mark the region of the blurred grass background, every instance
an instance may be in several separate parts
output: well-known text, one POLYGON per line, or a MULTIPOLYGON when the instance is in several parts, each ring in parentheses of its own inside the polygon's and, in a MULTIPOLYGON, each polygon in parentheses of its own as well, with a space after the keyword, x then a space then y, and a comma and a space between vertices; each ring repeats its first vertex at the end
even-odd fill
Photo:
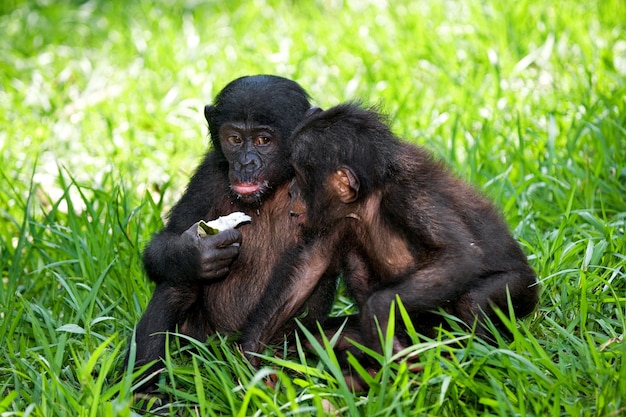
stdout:
POLYGON ((298 80, 321 108, 354 99, 379 105, 388 113, 395 132, 413 143, 423 144, 496 201, 543 282, 541 301, 537 314, 521 322, 512 342, 490 347, 471 337, 463 347, 435 341, 418 345, 426 371, 415 375, 390 360, 366 396, 353 395, 335 378, 332 358, 293 358, 254 374, 231 345, 217 337, 191 355, 174 354, 168 370, 174 411, 207 415, 315 415, 336 412, 341 415, 625 415, 626 241, 626 2, 622 0, 499 1, 495 0, 397 1, 156 1, 3 1, 0 5, 0 266, 0 415, 130 415, 132 376, 120 368, 127 343, 152 291, 141 269, 140 252, 181 192, 209 143, 202 109, 227 82, 246 74, 271 73, 298 80), (263 376, 276 372, 279 384, 272 390, 263 383, 263 376))

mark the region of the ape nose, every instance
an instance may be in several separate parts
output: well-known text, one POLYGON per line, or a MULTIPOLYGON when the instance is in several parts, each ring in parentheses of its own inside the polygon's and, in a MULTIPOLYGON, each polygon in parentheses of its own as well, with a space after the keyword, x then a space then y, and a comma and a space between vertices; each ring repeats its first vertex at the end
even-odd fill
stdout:
POLYGON ((260 159, 255 154, 250 152, 243 155, 240 162, 244 171, 247 173, 252 173, 259 169, 261 165, 260 159))

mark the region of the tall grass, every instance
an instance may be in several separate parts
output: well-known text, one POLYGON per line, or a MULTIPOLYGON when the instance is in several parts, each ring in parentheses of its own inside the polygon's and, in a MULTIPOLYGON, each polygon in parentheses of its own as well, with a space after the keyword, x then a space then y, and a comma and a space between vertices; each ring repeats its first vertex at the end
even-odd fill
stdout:
MULTIPOLYGON (((201 109, 229 81, 244 74, 273 73, 298 80, 322 108, 355 98, 385 109, 396 133, 431 150, 497 202, 541 279, 541 303, 534 316, 508 324, 514 337, 489 345, 460 329, 431 340, 416 337, 409 353, 424 369, 416 374, 388 352, 379 357, 381 372, 369 377, 370 391, 363 395, 349 391, 327 340, 319 342, 303 331, 300 342, 314 345, 315 356, 303 350, 266 356, 260 370, 251 369, 230 340, 216 336, 205 343, 172 341, 163 378, 169 413, 204 415, 568 415, 626 415, 625 323, 626 319, 626 4, 623 0, 501 1, 491 0, 398 2, 321 0, 309 2, 251 1, 43 1, 9 0, 0 5, 0 272, 0 416, 130 415, 136 411, 130 387, 141 382, 121 366, 135 325, 150 298, 152 287, 142 272, 140 252, 178 197, 209 143, 201 109)), ((353 310, 350 300, 340 293, 335 311, 353 310)))

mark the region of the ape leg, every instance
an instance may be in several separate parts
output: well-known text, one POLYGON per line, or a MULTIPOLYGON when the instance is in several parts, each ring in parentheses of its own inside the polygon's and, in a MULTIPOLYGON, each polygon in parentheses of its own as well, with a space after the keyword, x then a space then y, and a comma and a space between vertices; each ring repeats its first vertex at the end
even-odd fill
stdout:
MULTIPOLYGON (((336 282, 329 267, 332 259, 328 252, 332 247, 320 243, 304 249, 297 248, 286 254, 285 259, 274 271, 262 298, 250 315, 242 329, 240 343, 244 352, 259 352, 272 340, 272 336, 279 334, 292 317, 297 317, 297 313, 302 312, 302 308, 307 300, 318 290, 317 294, 326 294, 327 284, 336 282)), ((332 307, 332 298, 330 294, 328 302, 324 303, 324 309, 332 307)), ((320 318, 316 316, 312 322, 320 318)))
MULTIPOLYGON (((372 293, 362 306, 361 317, 363 336, 368 346, 380 352, 381 348, 379 341, 378 330, 378 325, 382 332, 386 331, 389 319, 390 307, 398 295, 409 314, 420 329, 419 317, 442 308, 449 311, 466 291, 470 284, 468 278, 477 275, 479 263, 466 254, 462 256, 451 254, 445 256, 441 254, 432 265, 426 266, 411 274, 396 280, 395 285, 390 285, 372 293)), ((405 345, 395 336, 393 343, 394 352, 404 349, 405 345)), ((396 322, 400 317, 399 312, 396 308, 396 322)))
MULTIPOLYGON (((163 368, 163 364, 159 360, 165 356, 166 332, 174 331, 177 325, 181 325, 184 316, 195 300, 199 291, 184 287, 174 287, 164 283, 156 286, 151 300, 143 316, 136 327, 135 336, 136 350, 135 367, 139 367, 152 361, 157 360, 143 375, 146 376, 154 373, 163 368)), ((154 389, 159 376, 155 375, 137 391, 148 392, 154 389)), ((128 353, 124 364, 128 365, 129 355, 128 353)))
MULTIPOLYGON (((517 318, 521 318, 531 313, 537 303, 539 289, 533 271, 521 271, 505 272, 482 278, 479 285, 474 287, 464 295, 454 308, 454 313, 470 326, 478 318, 479 322, 483 321, 486 317, 494 322, 497 328, 506 334, 508 333, 494 311, 494 307, 500 309, 504 314, 508 314, 508 296, 511 299, 513 310, 517 318)), ((476 333, 482 337, 489 338, 488 331, 482 324, 476 327, 476 333)))
POLYGON ((341 332, 333 348, 336 357, 348 386, 354 392, 364 392, 368 390, 369 386, 365 381, 353 368, 350 364, 348 358, 349 353, 354 356, 358 363, 367 369, 368 373, 374 377, 379 368, 378 364, 374 363, 371 358, 358 348, 351 343, 365 344, 361 332, 360 320, 358 314, 354 314, 347 316, 331 317, 324 321, 322 327, 327 340, 333 338, 341 328, 341 332))
MULTIPOLYGON (((333 338, 340 332, 338 337, 334 345, 334 350, 336 354, 345 356, 344 352, 350 350, 356 357, 360 357, 361 353, 349 340, 362 344, 363 342, 361 335, 359 318, 357 314, 345 316, 330 317, 320 322, 324 336, 329 340, 333 338)), ((322 344, 322 337, 318 335, 318 329, 311 329, 313 335, 317 341, 322 344)), ((313 351, 313 346, 309 341, 305 341, 303 345, 307 349, 313 351)))

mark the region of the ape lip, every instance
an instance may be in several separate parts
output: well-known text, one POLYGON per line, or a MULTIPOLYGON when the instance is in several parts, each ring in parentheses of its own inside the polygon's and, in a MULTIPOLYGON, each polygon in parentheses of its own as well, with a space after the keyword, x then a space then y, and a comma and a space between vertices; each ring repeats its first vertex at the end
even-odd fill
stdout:
POLYGON ((249 183, 241 183, 233 185, 232 184, 232 189, 239 194, 245 195, 248 194, 252 194, 257 192, 261 190, 261 186, 259 184, 249 183))

